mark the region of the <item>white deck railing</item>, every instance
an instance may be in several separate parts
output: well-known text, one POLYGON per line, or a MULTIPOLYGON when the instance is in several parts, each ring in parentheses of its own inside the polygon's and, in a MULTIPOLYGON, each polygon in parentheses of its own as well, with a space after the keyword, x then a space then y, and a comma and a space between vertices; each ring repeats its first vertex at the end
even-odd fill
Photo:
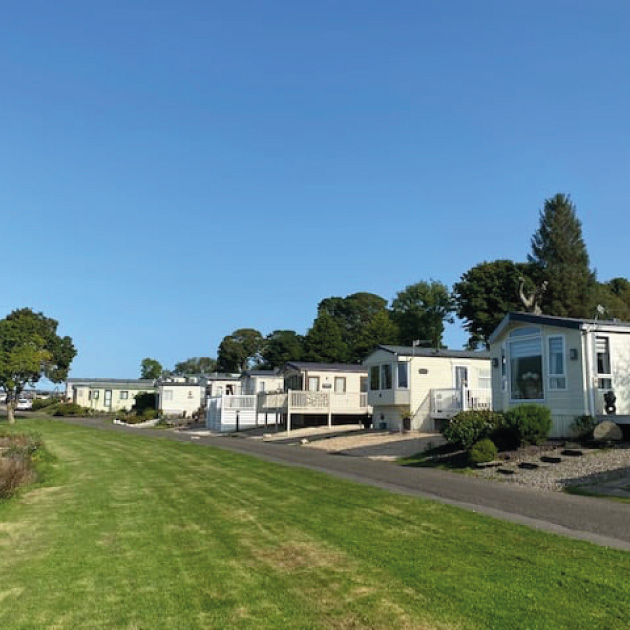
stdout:
POLYGON ((492 394, 491 389, 474 389, 463 387, 464 388, 435 389, 431 390, 431 414, 433 418, 439 418, 450 419, 461 411, 472 409, 491 409, 492 405, 492 394))
POLYGON ((352 393, 318 392, 291 390, 287 392, 279 393, 264 393, 258 394, 258 412, 307 413, 332 413, 365 414, 368 408, 366 393, 352 393))

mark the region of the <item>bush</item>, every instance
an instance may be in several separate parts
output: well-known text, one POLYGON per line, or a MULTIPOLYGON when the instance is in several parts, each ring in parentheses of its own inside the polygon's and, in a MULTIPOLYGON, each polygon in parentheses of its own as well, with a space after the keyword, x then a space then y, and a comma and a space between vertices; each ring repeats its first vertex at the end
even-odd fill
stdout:
POLYGON ((140 393, 135 396, 135 401, 131 411, 136 414, 140 416, 144 414, 147 409, 156 410, 156 394, 149 392, 145 393, 140 393))
POLYGON ((19 487, 33 480, 35 475, 32 467, 28 459, 21 457, 4 457, 0 459, 0 497, 5 499, 11 497, 19 487))
POLYGON ((35 411, 43 409, 55 404, 60 401, 56 398, 51 397, 49 398, 37 398, 32 401, 32 410, 35 411))
POLYGON ((60 403, 55 410, 53 414, 55 416, 74 417, 72 416, 85 417, 90 415, 90 410, 75 403, 60 403))
POLYGON ((547 407, 533 404, 521 404, 511 409, 505 413, 504 426, 514 433, 515 438, 519 444, 539 444, 546 440, 551 429, 552 424, 551 413, 547 407))
POLYGON ((450 443, 461 447, 468 450, 477 442, 488 437, 501 426, 502 420, 502 415, 489 410, 467 410, 459 413, 452 419, 443 432, 445 439, 450 443))
POLYGON ((470 462, 474 464, 487 463, 495 460, 497 456, 497 448, 493 441, 488 438, 485 438, 475 443, 470 450, 469 455, 470 462))
POLYGON ((596 419, 590 415, 582 415, 575 418, 571 428, 578 439, 588 439, 592 437, 593 430, 598 423, 596 419))

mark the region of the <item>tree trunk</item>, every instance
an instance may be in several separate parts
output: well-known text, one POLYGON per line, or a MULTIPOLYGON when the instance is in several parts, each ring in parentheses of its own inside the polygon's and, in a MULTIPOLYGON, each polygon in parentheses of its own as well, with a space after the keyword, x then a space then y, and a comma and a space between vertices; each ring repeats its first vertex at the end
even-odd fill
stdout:
POLYGON ((13 401, 8 401, 7 404, 7 418, 8 424, 15 424, 15 402, 13 401))

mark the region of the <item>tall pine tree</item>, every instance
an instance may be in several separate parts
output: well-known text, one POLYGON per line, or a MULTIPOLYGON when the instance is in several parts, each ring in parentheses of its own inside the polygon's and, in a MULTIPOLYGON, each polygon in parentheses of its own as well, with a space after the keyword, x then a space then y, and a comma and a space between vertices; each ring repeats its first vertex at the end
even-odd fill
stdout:
POLYGON ((547 287, 542 297, 541 306, 543 313, 550 315, 573 317, 594 317, 594 296, 595 276, 589 266, 589 258, 582 234, 581 223, 577 217, 575 207, 569 196, 560 193, 544 201, 544 207, 540 214, 540 225, 531 240, 532 253, 528 256, 537 282, 547 281, 547 287))

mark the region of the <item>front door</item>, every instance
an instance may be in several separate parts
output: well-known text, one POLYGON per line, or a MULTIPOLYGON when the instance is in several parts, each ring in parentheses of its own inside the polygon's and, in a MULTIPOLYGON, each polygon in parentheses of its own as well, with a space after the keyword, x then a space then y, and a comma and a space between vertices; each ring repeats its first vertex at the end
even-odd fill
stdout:
POLYGON ((455 366, 455 385, 456 389, 461 390, 462 387, 466 387, 469 385, 468 374, 468 367, 464 366, 455 366))
POLYGON ((112 402, 112 390, 105 390, 104 395, 104 406, 108 408, 111 408, 112 402))

